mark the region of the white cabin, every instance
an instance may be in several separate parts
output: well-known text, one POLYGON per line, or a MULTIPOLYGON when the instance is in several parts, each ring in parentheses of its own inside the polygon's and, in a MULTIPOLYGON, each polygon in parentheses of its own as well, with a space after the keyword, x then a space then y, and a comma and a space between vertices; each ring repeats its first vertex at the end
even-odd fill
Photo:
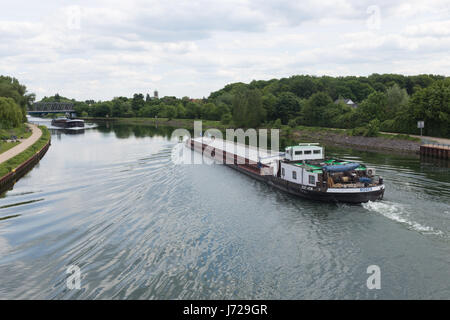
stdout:
POLYGON ((318 173, 312 172, 305 169, 300 166, 287 163, 281 162, 281 178, 290 182, 302 185, 308 186, 315 187, 318 180, 318 173))
POLYGON ((317 160, 324 159, 324 152, 323 147, 319 146, 319 144, 315 143, 300 143, 299 145, 293 146, 289 146, 285 148, 285 159, 289 161, 317 160))

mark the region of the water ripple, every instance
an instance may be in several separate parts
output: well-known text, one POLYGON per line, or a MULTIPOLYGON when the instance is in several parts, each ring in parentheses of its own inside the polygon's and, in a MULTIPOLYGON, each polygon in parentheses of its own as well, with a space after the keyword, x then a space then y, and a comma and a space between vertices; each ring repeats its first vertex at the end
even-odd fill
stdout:
POLYGON ((0 298, 101 299, 332 299, 416 298, 425 295, 439 299, 448 295, 448 242, 450 231, 450 180, 443 173, 437 178, 416 160, 383 157, 378 159, 364 153, 341 151, 332 151, 352 160, 367 162, 384 176, 387 186, 385 200, 361 205, 328 204, 302 200, 263 184, 222 165, 175 165, 171 160, 173 142, 160 137, 119 139, 112 133, 100 133, 93 129, 83 135, 57 138, 39 166, 0 200, 0 298), (367 265, 379 264, 386 278, 379 296, 366 289, 367 265), (70 264, 81 267, 81 290, 68 290, 66 269, 70 264), (417 280, 416 273, 428 276, 425 286, 417 280))

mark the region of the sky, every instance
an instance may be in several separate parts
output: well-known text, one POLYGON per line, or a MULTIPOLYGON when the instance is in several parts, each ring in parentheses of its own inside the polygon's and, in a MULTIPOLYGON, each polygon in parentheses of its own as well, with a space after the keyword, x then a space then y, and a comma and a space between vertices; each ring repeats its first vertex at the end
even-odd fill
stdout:
POLYGON ((450 75, 450 0, 367 1, 363 0, 293 0, 287 1, 241 0, 178 0, 150 1, 134 0, 46 1, 0 0, 0 74, 15 77, 40 99, 58 93, 63 96, 80 100, 108 100, 118 96, 131 96, 135 93, 152 93, 157 89, 160 96, 170 96, 198 98, 205 97, 229 83, 287 77, 298 74, 341 76, 351 75, 366 76, 373 73, 428 74, 450 75))

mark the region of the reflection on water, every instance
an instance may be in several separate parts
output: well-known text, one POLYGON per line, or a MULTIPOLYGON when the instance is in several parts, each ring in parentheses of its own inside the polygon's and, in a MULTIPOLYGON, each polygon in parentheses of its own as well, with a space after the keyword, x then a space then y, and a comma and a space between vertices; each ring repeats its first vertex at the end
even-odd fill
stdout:
POLYGON ((60 136, 64 134, 84 134, 86 129, 79 129, 73 130, 75 129, 57 128, 50 128, 50 131, 52 135, 60 136))
POLYGON ((17 183, 0 201, 0 298, 25 298, 90 299, 94 298, 139 299, 200 299, 261 298, 285 299, 320 298, 360 299, 393 298, 449 298, 450 216, 450 179, 448 166, 434 161, 423 161, 417 156, 404 156, 356 151, 348 148, 326 147, 328 155, 365 162, 384 177, 387 188, 384 201, 355 206, 318 203, 293 197, 221 165, 176 165, 171 162, 171 151, 176 142, 169 139, 174 128, 104 124, 76 135, 54 132, 51 148, 38 166, 17 183), (367 267, 373 264, 380 265, 383 289, 373 291, 366 288, 367 267), (81 290, 69 290, 66 286, 66 268, 74 264, 81 268, 81 290))

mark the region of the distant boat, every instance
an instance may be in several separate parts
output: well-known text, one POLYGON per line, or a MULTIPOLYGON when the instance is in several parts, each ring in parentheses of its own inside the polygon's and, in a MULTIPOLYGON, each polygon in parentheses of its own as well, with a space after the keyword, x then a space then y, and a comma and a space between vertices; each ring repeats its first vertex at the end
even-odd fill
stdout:
POLYGON ((84 120, 78 119, 58 118, 52 120, 51 125, 54 126, 64 128, 84 128, 85 124, 84 125, 84 120))

